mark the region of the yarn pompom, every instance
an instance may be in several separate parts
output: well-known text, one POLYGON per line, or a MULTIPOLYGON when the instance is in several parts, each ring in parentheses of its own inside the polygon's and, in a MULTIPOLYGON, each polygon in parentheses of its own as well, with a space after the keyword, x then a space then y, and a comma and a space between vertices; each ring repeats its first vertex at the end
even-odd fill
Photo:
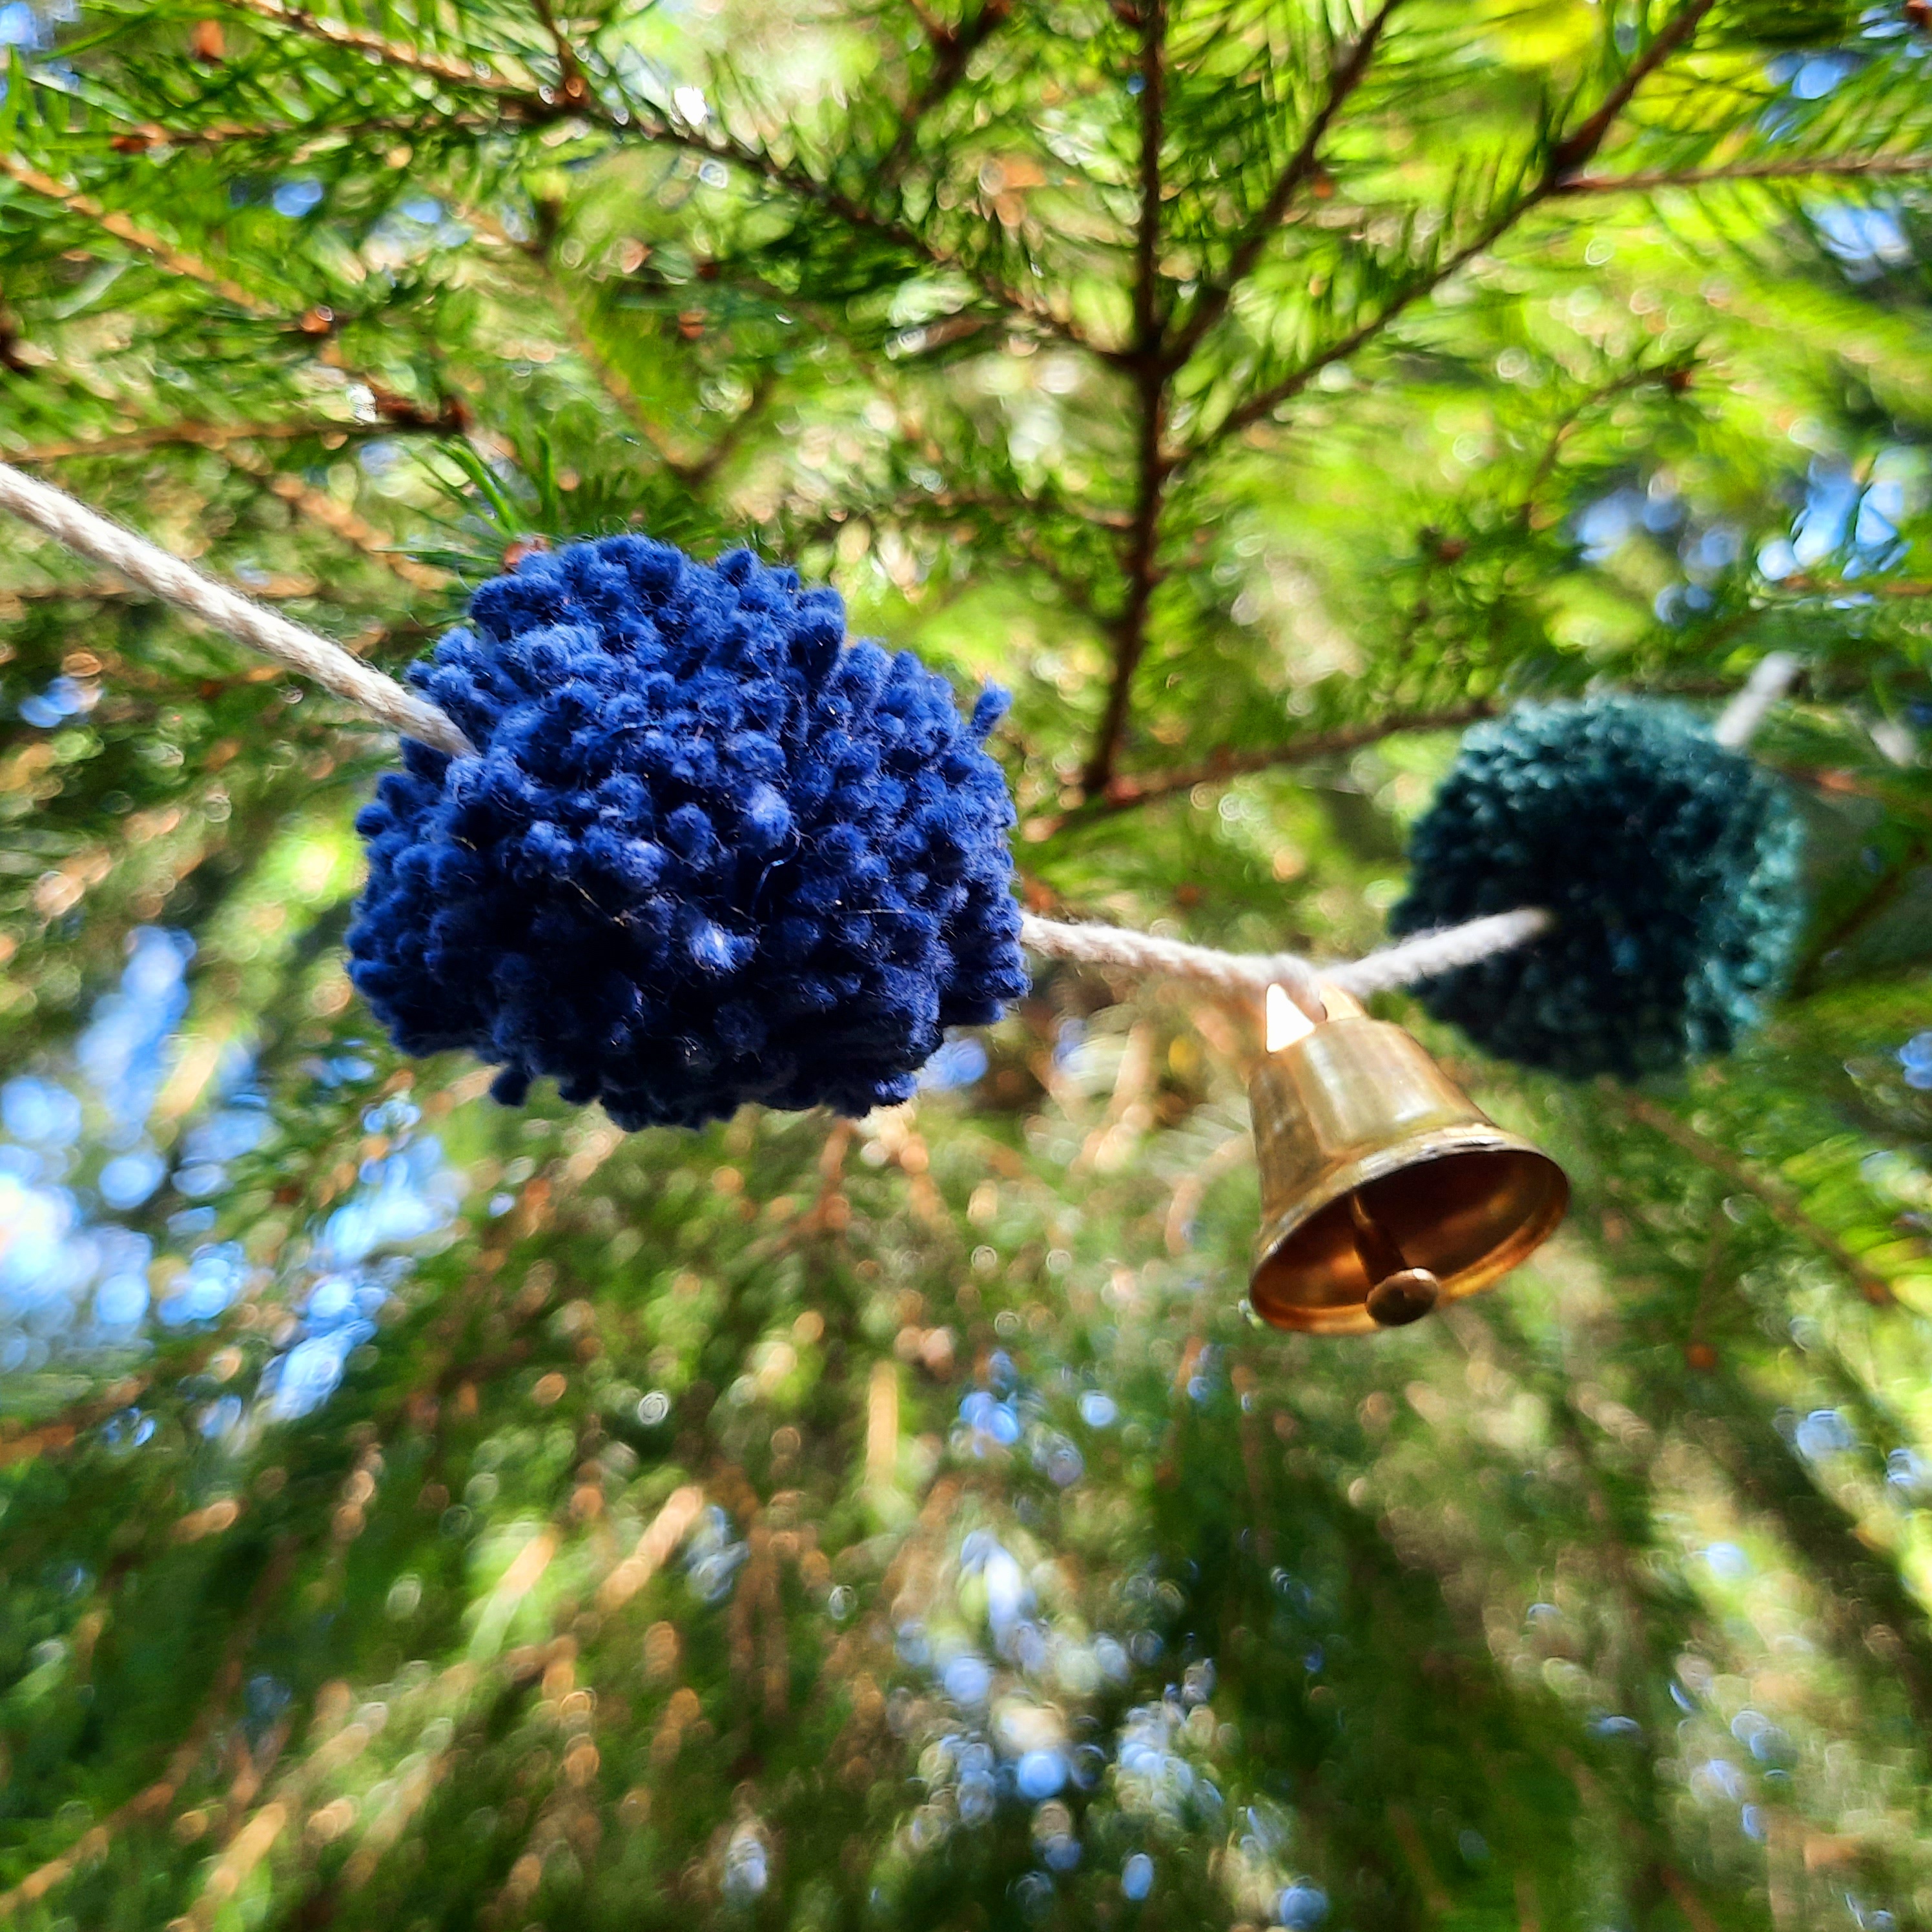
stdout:
POLYGON ((1393 932, 1407 934, 1520 907, 1542 907, 1556 915, 1554 930, 1529 946, 1440 975, 1418 988, 1423 1004, 1495 1056, 1577 1078, 1608 1072, 1629 1079, 1726 1049, 1754 1024, 1787 971, 1804 917, 1799 874, 1802 826, 1774 783, 1747 758, 1720 746, 1695 716, 1675 706, 1621 698, 1519 706, 1502 720, 1471 730, 1441 792, 1414 831, 1411 891, 1390 918, 1393 932))
POLYGON ((846 646, 842 599, 739 550, 706 566, 662 542, 625 536, 534 554, 474 594, 471 628, 452 630, 410 679, 469 735, 478 755, 456 759, 412 740, 357 824, 368 845, 369 878, 350 934, 352 979, 400 1047, 412 1054, 463 1048, 502 1066, 493 1091, 515 1105, 536 1076, 553 1076, 571 1103, 599 1100, 620 1126, 703 1124, 748 1102, 857 1114, 907 1098, 946 1025, 988 1023, 1025 988, 1006 834, 1015 817, 1002 772, 982 746, 1006 701, 988 691, 964 723, 942 677, 869 641, 846 646))

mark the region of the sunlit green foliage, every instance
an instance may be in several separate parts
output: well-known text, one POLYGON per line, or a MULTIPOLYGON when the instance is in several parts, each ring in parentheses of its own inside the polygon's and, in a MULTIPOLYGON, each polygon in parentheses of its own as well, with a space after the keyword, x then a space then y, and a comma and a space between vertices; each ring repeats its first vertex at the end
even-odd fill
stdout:
POLYGON ((1496 1294, 1368 1343, 1252 1330, 1238 1311, 1258 1202, 1241 1094, 1253 1016, 1063 970, 979 1043, 955 1043, 916 1104, 859 1124, 748 1113, 715 1132, 620 1136, 596 1114, 494 1108, 473 1066, 398 1060, 342 976, 357 807, 392 752, 374 729, 14 530, 0 570, 0 997, 8 1081, 0 1158, 0 1916, 28 1929, 773 1926, 1802 1928, 1932 1924, 1932 1332, 1931 314, 1928 10, 1807 0, 94 0, 0 6, 0 450, 394 668, 526 542, 638 526, 710 554, 742 541, 840 586, 862 630, 1017 696, 1002 731, 1028 902, 1226 944, 1360 952, 1403 890, 1403 841, 1466 724, 1522 695, 1618 686, 1714 706, 1774 647, 1807 668, 1756 747, 1806 816, 1816 914, 1791 997, 1737 1058, 1635 1091, 1523 1078, 1422 1028, 1483 1105, 1562 1159, 1576 1183, 1567 1231, 1496 1294))

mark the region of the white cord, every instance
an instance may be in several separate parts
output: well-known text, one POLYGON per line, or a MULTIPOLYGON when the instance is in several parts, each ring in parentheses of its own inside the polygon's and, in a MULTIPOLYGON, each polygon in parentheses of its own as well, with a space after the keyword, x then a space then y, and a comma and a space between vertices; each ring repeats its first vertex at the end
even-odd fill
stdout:
MULTIPOLYGON (((448 715, 327 639, 241 596, 54 488, 0 462, 0 505, 75 551, 316 682, 380 722, 457 756, 474 755, 474 748, 448 715)), ((1309 1018, 1326 1017, 1320 988, 1324 982, 1358 998, 1414 982, 1526 944, 1550 928, 1553 916, 1540 908, 1523 908, 1414 937, 1354 961, 1320 968, 1292 953, 1236 955, 1124 928, 1022 917, 1022 942, 1039 956, 1190 980, 1247 998, 1280 984, 1309 1018)), ((1728 748, 1744 747, 1801 668, 1796 657, 1779 652, 1764 658, 1720 716, 1714 735, 1728 748)))
POLYGON ((412 737, 457 755, 473 755, 474 748, 447 715, 335 644, 204 575, 190 565, 94 512, 60 490, 0 462, 0 506, 54 538, 68 548, 117 572, 133 584, 323 686, 362 712, 412 737))
POLYGON ((1352 962, 1318 965, 1292 953, 1243 955, 1220 952, 1131 930, 1099 925, 1070 925, 1026 914, 1022 922, 1022 943, 1042 956, 1118 968, 1135 974, 1186 977, 1244 997, 1259 996, 1272 984, 1282 985, 1301 1012, 1318 1022, 1325 1016, 1321 990, 1324 983, 1358 998, 1411 984, 1527 944, 1552 928, 1553 916, 1539 908, 1524 908, 1417 935, 1352 962))
POLYGON ((1234 954, 1126 928, 1051 921, 1029 914, 1022 918, 1022 943, 1040 956, 1114 968, 1143 976, 1186 977, 1241 997, 1259 997, 1270 984, 1280 984, 1311 1020, 1324 1018, 1317 968, 1294 954, 1234 954))
POLYGON ((1762 659, 1720 715, 1712 734, 1718 742, 1728 748, 1742 750, 1748 746, 1772 709, 1784 695, 1802 668, 1802 660, 1790 652, 1773 652, 1762 659))

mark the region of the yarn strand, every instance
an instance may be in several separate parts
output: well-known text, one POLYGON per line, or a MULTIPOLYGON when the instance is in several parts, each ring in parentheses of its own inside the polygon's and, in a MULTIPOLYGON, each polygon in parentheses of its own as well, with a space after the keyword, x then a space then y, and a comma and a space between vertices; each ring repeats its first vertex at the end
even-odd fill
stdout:
POLYGON ((0 506, 77 554, 116 572, 137 586, 325 687, 366 715, 424 743, 458 756, 474 754, 468 739, 446 714, 334 643, 236 592, 56 488, 0 462, 0 506))

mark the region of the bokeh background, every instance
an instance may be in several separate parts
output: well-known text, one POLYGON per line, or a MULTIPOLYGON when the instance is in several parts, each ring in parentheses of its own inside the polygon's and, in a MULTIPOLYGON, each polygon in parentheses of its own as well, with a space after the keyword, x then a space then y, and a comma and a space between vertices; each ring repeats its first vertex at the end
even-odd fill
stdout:
POLYGON ((1468 724, 1522 698, 1633 689, 1713 711, 1773 648, 1805 668, 1756 746, 1806 817, 1814 914, 1792 986, 1745 1052, 1640 1088, 1568 1086, 1496 1066, 1390 998, 1484 1106, 1563 1160, 1576 1190, 1565 1232, 1494 1295, 1370 1342, 1319 1342, 1252 1328, 1240 1307, 1258 1204, 1244 1092, 1255 1016, 1182 989, 1053 968, 1000 1026, 948 1042, 910 1105, 856 1122, 748 1112, 712 1132, 626 1135, 544 1093, 503 1110, 473 1064, 398 1057, 343 975, 358 807, 394 752, 374 727, 11 526, 0 570, 0 1920, 32 1930, 1069 1926, 1872 1931, 1931 1922, 1932 1136, 1932 28, 1925 6, 1768 0, 584 0, 10 2, 0 8, 0 451, 394 669, 530 544, 620 528, 788 560, 845 594, 854 626, 1017 700, 1000 733, 1026 904, 1236 946, 1362 952, 1404 889, 1404 840, 1468 724))

